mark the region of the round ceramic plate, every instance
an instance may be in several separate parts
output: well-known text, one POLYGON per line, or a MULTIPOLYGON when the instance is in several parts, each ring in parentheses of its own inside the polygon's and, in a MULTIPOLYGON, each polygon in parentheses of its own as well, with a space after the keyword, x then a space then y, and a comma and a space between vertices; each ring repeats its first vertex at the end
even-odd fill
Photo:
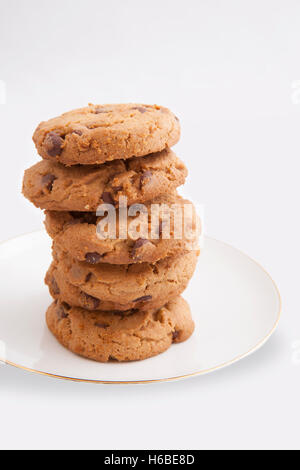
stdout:
POLYGON ((185 343, 174 345, 166 352, 156 357, 141 362, 101 364, 77 356, 62 347, 47 329, 45 322, 45 312, 51 301, 48 291, 43 281, 45 273, 51 261, 51 243, 45 232, 36 232, 2 243, 0 247, 0 275, 1 279, 0 292, 0 357, 1 361, 28 371, 71 380, 103 383, 147 383, 185 378, 214 371, 242 359, 262 346, 275 330, 279 320, 281 307, 280 295, 270 276, 254 261, 233 247, 206 237, 197 270, 184 296, 189 301, 196 326, 194 336, 185 343))

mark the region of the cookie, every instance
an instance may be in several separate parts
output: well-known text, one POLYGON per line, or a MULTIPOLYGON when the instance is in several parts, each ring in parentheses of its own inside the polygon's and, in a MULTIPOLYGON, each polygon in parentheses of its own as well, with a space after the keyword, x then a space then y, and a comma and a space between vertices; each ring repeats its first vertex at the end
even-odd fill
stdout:
POLYGON ((128 264, 144 262, 155 263, 161 259, 179 254, 192 249, 197 249, 197 217, 192 203, 175 194, 174 195, 164 196, 152 200, 152 204, 159 205, 160 209, 156 222, 151 217, 151 204, 147 205, 148 216, 145 220, 145 232, 142 237, 137 238, 138 234, 134 233, 130 230, 131 224, 135 222, 139 214, 135 217, 127 217, 127 237, 120 240, 119 219, 119 211, 117 211, 117 220, 115 234, 117 238, 111 239, 98 238, 97 227, 103 218, 99 217, 88 212, 68 212, 46 211, 45 225, 49 234, 54 240, 54 249, 58 248, 78 260, 93 264, 103 263, 116 264, 128 264), (194 214, 184 216, 184 208, 190 204, 194 214), (182 230, 182 237, 176 237, 175 230, 182 230), (167 218, 169 214, 170 230, 164 233, 169 226, 167 218), (187 225, 189 230, 184 230, 187 225))
POLYGON ((77 306, 90 311, 96 310, 107 311, 118 314, 126 315, 131 313, 133 309, 145 310, 151 308, 160 308, 162 304, 161 300, 157 299, 154 301, 148 299, 144 300, 142 299, 134 303, 134 306, 130 303, 126 305, 116 302, 104 301, 90 295, 85 292, 78 287, 71 284, 66 280, 65 275, 61 267, 57 265, 57 263, 53 262, 46 274, 45 281, 49 289, 50 295, 55 299, 73 306, 77 306))
POLYGON ((177 297, 158 310, 136 311, 126 316, 114 315, 104 312, 88 312, 81 308, 71 307, 64 303, 54 302, 49 308, 46 315, 47 326, 61 344, 74 353, 99 362, 118 361, 133 361, 146 359, 157 355, 165 351, 174 343, 179 343, 187 340, 192 334, 194 330, 194 325, 188 304, 183 298, 177 297))
POLYGON ((33 139, 39 154, 45 159, 60 162, 67 166, 78 164, 101 164, 107 161, 143 156, 160 151, 177 143, 180 137, 180 126, 178 118, 165 107, 136 104, 111 104, 109 105, 94 105, 68 112, 60 116, 40 124, 34 134, 33 139))
POLYGON ((164 193, 171 193, 179 186, 184 184, 187 174, 187 170, 184 164, 170 149, 161 152, 143 157, 135 158, 124 161, 120 160, 106 163, 100 166, 75 166, 68 169, 59 163, 43 160, 26 171, 23 183, 23 195, 37 207, 44 209, 58 211, 96 211, 100 204, 109 202, 118 205, 119 196, 127 197, 128 205, 136 203, 144 203, 164 193))
MULTIPOLYGON (((63 300, 75 306, 82 306, 79 302, 64 297, 60 279, 64 279, 72 286, 77 287, 81 293, 99 301, 100 308, 107 309, 102 307, 102 303, 109 303, 109 309, 123 311, 136 308, 142 308, 148 305, 162 306, 170 299, 181 294, 185 289, 194 272, 197 263, 198 253, 194 251, 178 256, 164 259, 155 264, 142 263, 129 265, 119 265, 101 264, 93 265, 74 260, 68 254, 58 251, 53 251, 54 258, 53 267, 59 274, 61 278, 55 277, 59 293, 56 298, 63 300)), ((45 281, 48 285, 52 278, 48 276, 45 281)))

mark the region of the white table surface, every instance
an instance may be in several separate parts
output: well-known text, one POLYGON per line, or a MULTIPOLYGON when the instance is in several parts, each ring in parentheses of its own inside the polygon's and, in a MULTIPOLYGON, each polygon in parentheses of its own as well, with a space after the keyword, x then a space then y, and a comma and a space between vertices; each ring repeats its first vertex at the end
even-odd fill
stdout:
POLYGON ((1 204, 1 240, 41 228, 42 214, 21 197, 20 189, 23 170, 38 160, 30 137, 37 124, 66 110, 93 102, 122 102, 131 101, 163 104, 173 109, 181 118, 183 130, 182 139, 175 149, 190 169, 189 179, 182 193, 205 205, 206 232, 241 249, 262 264, 277 282, 283 301, 283 314, 279 329, 263 349, 239 363, 217 373, 180 382, 140 386, 103 386, 66 382, 26 373, 0 364, 0 448, 79 448, 136 449, 299 448, 300 337, 299 244, 300 95, 297 82, 300 78, 299 46, 300 42, 300 4, 296 0, 212 1, 113 1, 109 2, 88 0, 84 3, 66 0, 53 2, 2 0, 0 19, 0 79, 6 82, 6 104, 0 104, 0 123, 2 172, 0 188, 1 204))

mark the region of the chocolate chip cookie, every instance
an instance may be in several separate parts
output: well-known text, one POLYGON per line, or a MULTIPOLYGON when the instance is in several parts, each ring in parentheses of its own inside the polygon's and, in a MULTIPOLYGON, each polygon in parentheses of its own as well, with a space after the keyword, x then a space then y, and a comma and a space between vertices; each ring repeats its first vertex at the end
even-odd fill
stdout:
POLYGON ((100 203, 111 203, 117 206, 120 196, 126 197, 129 205, 136 203, 144 203, 164 193, 168 194, 184 183, 187 175, 187 170, 184 164, 170 149, 161 152, 143 157, 129 159, 125 161, 121 160, 106 163, 100 166, 75 166, 68 168, 58 163, 44 160, 26 170, 23 183, 23 195, 39 208, 58 211, 96 211, 100 203))
POLYGON ((182 297, 177 297, 158 310, 135 311, 126 316, 116 315, 105 312, 88 312, 81 308, 71 307, 65 303, 55 302, 48 309, 46 316, 48 327, 61 344, 74 353, 99 362, 118 361, 133 361, 146 359, 157 355, 165 351, 174 343, 179 343, 188 339, 194 331, 194 325, 188 304, 182 297))
MULTIPOLYGON (((142 308, 149 303, 158 307, 165 304, 169 300, 181 294, 185 289, 194 272, 199 252, 193 251, 174 257, 166 258, 154 264, 144 263, 125 265, 98 264, 94 265, 75 260, 65 253, 54 249, 53 253, 54 261, 51 270, 56 270, 55 279, 58 289, 55 298, 66 301, 75 306, 81 306, 81 299, 74 297, 75 291, 72 292, 72 300, 68 295, 68 300, 61 284, 61 279, 78 289, 81 295, 88 296, 100 302, 100 308, 107 309, 102 306, 102 302, 109 303, 109 309, 123 311, 136 308, 142 308)), ((50 272, 46 279, 46 283, 51 286, 52 278, 50 272)))
POLYGON ((35 131, 33 139, 39 154, 45 159, 60 162, 67 166, 78 164, 101 164, 107 161, 143 156, 163 150, 176 144, 180 137, 180 126, 178 118, 166 108, 157 105, 129 104, 111 104, 109 105, 94 105, 68 112, 46 122, 42 122, 35 131))
POLYGON ((68 212, 46 211, 45 225, 49 234, 54 240, 54 247, 70 254, 73 258, 92 264, 104 263, 115 264, 128 264, 146 262, 155 263, 161 259, 172 256, 194 249, 198 249, 198 243, 197 218, 195 210, 191 202, 182 198, 175 193, 168 196, 161 196, 152 200, 152 204, 158 206, 156 221, 151 215, 151 204, 146 205, 147 213, 144 224, 145 229, 142 237, 130 230, 131 224, 136 222, 139 213, 134 217, 128 216, 126 224, 121 221, 121 225, 126 229, 126 238, 120 238, 119 210, 116 214, 115 239, 101 239, 98 232, 99 224, 104 218, 88 212, 68 212), (194 211, 189 214, 184 215, 184 207, 191 207, 194 211), (175 235, 180 228, 182 236, 175 235))
POLYGON ((161 301, 157 299, 154 301, 148 298, 140 299, 136 302, 125 305, 117 302, 104 301, 88 294, 78 287, 71 284, 67 281, 64 273, 60 266, 57 263, 53 262, 50 267, 46 275, 45 282, 48 286, 51 296, 55 299, 73 306, 77 306, 89 311, 97 310, 106 311, 113 313, 125 315, 132 313, 133 309, 146 310, 150 308, 161 308, 161 301))

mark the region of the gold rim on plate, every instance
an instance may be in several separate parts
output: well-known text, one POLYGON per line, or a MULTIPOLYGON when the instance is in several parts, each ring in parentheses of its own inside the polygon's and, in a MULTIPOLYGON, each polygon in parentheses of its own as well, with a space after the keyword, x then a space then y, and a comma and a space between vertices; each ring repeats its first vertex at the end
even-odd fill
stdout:
MULTIPOLYGON (((40 375, 63 380, 88 383, 109 385, 144 384, 167 382, 175 381, 188 378, 204 375, 221 369, 231 365, 248 356, 256 351, 263 346, 276 330, 280 320, 282 312, 282 299, 278 288, 275 282, 271 276, 262 265, 261 265, 255 260, 240 250, 225 242, 220 241, 211 237, 204 237, 222 244, 235 250, 256 264, 268 276, 271 281, 279 300, 279 308, 275 324, 266 336, 247 352, 229 361, 212 368, 179 376, 158 379, 131 381, 113 381, 101 380, 83 379, 64 376, 49 373, 29 368, 0 358, 0 362, 5 364, 22 370, 40 375)), ((43 232, 39 230, 25 234, 0 242, 1 245, 25 236, 43 232)))

